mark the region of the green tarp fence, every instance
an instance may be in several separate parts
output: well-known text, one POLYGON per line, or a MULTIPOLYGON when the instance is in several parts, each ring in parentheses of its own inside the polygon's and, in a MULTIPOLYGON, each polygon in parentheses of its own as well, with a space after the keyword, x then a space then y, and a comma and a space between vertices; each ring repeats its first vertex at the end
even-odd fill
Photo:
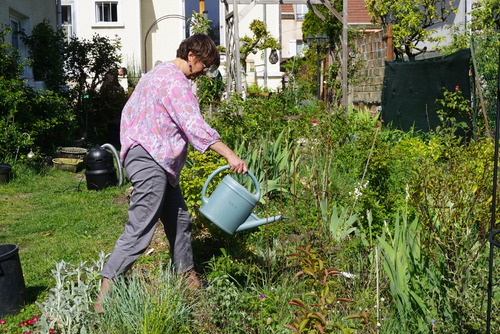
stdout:
POLYGON ((407 131, 414 127, 415 130, 429 131, 435 129, 440 122, 436 112, 437 107, 436 99, 442 99, 444 90, 454 91, 456 86, 459 86, 463 93, 465 99, 471 100, 470 68, 471 54, 469 49, 464 49, 447 56, 406 62, 385 62, 384 84, 382 95, 382 119, 386 125, 391 124, 396 128, 407 131))

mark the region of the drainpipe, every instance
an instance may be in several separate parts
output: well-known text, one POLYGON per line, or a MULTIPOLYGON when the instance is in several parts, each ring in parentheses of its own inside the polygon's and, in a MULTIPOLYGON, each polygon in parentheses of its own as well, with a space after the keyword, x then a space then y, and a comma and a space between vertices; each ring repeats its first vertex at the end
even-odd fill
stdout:
MULTIPOLYGON (((264 49, 264 56, 263 54, 264 62, 264 70, 263 77, 264 87, 267 88, 268 74, 267 55, 267 49, 264 49)), ((266 4, 264 4, 263 7, 263 18, 265 27, 267 27, 267 11, 266 4)))
POLYGON ((57 16, 56 20, 57 24, 57 29, 60 30, 62 29, 62 11, 61 0, 57 0, 57 16))

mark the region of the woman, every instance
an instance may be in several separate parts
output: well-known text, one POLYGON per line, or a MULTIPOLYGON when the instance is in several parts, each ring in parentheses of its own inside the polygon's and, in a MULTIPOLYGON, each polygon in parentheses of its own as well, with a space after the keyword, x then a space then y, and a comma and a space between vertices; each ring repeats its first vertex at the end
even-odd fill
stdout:
POLYGON ((191 241, 191 216, 188 211, 179 187, 179 176, 186 159, 188 142, 201 153, 209 149, 226 158, 231 170, 238 173, 246 173, 248 169, 245 162, 220 140, 220 135, 204 121, 201 114, 189 80, 204 74, 210 68, 217 68, 220 63, 219 53, 213 41, 205 35, 195 34, 182 42, 173 61, 161 63, 143 76, 122 111, 120 139, 121 139, 121 159, 134 188, 129 207, 129 219, 125 226, 125 230, 116 243, 113 251, 101 272, 103 278, 100 291, 94 307, 97 312, 102 312, 101 300, 111 288, 112 280, 126 272, 150 244, 158 219, 162 221, 169 242, 175 269, 188 277, 190 288, 197 288, 200 284, 194 269, 191 241))

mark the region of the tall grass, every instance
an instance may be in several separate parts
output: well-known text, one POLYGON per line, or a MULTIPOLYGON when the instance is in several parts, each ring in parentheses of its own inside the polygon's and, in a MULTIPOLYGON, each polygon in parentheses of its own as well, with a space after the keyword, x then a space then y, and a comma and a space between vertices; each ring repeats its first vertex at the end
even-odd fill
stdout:
POLYGON ((155 274, 143 275, 140 270, 135 271, 130 275, 116 280, 111 293, 103 302, 104 312, 98 323, 96 331, 100 333, 133 334, 139 333, 148 334, 177 333, 190 333, 191 324, 193 316, 191 315, 198 299, 188 291, 187 284, 183 278, 176 274, 171 263, 159 268, 155 274))

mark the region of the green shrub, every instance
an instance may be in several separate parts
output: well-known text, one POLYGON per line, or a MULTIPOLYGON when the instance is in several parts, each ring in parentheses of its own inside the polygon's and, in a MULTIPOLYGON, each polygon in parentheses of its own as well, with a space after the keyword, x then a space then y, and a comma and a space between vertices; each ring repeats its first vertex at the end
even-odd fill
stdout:
MULTIPOLYGON (((201 198, 202 189, 205 182, 209 175, 217 169, 227 163, 225 159, 214 152, 208 151, 203 154, 192 149, 188 154, 186 165, 181 172, 180 183, 183 194, 186 204, 191 212, 195 217, 195 221, 202 203, 201 198)), ((220 178, 215 178, 211 183, 207 189, 207 194, 209 194, 213 191, 220 180, 220 178)))
POLYGON ((0 76, 0 124, 4 130, 0 135, 0 160, 14 156, 18 148, 26 151, 39 149, 45 152, 50 151, 68 141, 70 134, 74 128, 75 119, 64 98, 50 91, 42 93, 31 88, 18 79, 6 80, 0 76), (24 132, 30 136, 22 137, 24 132))
POLYGON ((68 137, 74 126, 74 118, 70 110, 67 106, 67 100, 50 91, 42 93, 29 87, 20 77, 22 66, 18 53, 4 40, 6 29, 0 33, 0 57, 3 61, 0 67, 0 125, 3 130, 0 134, 0 160, 6 160, 17 155, 17 150, 27 151, 31 149, 35 151, 39 149, 46 151, 61 145, 68 137))

